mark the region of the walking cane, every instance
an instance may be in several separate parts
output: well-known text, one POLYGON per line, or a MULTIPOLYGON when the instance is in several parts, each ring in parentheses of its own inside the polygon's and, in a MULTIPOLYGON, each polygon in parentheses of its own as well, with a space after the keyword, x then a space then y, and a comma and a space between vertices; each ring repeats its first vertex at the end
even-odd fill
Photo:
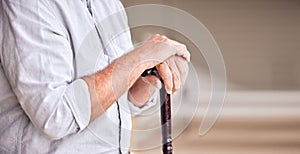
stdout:
MULTIPOLYGON (((160 108, 161 114, 161 120, 162 138, 162 148, 163 154, 172 154, 173 147, 172 146, 172 142, 171 123, 171 101, 170 94, 167 93, 165 88, 163 85, 160 91, 160 100, 161 110, 160 108)), ((163 83, 163 81, 155 67, 152 68, 147 70, 143 72, 142 76, 144 77, 148 75, 153 75, 159 78, 162 83, 163 83)))

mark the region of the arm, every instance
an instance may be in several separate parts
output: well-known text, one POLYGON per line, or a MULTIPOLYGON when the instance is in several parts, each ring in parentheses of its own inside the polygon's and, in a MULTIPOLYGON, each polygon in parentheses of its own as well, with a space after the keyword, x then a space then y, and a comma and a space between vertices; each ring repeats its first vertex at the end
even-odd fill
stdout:
POLYGON ((148 68, 147 64, 140 65, 141 59, 135 58, 138 51, 132 51, 121 57, 116 60, 101 71, 93 75, 84 77, 83 80, 85 80, 88 85, 91 99, 91 116, 90 121, 92 121, 98 117, 112 105, 124 92, 128 90, 139 77, 142 72, 147 68, 148 68))

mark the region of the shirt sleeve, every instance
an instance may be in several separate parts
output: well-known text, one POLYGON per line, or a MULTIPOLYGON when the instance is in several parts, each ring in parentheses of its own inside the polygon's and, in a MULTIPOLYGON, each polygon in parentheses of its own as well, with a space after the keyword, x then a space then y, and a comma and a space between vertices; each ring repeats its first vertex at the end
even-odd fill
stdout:
POLYGON ((87 85, 84 81, 80 79, 74 80, 73 52, 65 34, 58 23, 55 17, 49 8, 45 1, 13 1, 3 0, 1 2, 1 14, 2 22, 0 27, 3 35, 1 42, 1 60, 4 71, 16 96, 22 108, 31 121, 35 126, 41 132, 53 140, 62 138, 67 135, 83 130, 89 123, 91 112, 91 107, 90 98, 87 85))

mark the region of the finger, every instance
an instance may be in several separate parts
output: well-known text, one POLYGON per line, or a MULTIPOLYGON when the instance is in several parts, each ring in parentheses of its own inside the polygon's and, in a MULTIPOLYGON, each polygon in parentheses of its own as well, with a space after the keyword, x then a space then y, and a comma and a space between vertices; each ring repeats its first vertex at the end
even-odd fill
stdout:
POLYGON ((173 85, 172 74, 171 70, 170 70, 168 65, 164 62, 156 66, 159 73, 164 83, 164 85, 166 89, 167 93, 171 94, 172 93, 173 85))
POLYGON ((181 57, 176 56, 175 59, 175 63, 177 67, 176 68, 178 69, 180 76, 181 86, 184 85, 185 82, 187 78, 189 70, 188 62, 184 59, 181 57))
POLYGON ((185 45, 173 40, 169 40, 171 39, 167 40, 172 44, 173 44, 173 45, 177 50, 176 55, 181 56, 186 60, 189 62, 190 60, 190 56, 191 56, 185 45))
POLYGON ((153 75, 147 75, 147 76, 142 78, 144 82, 150 84, 158 89, 161 89, 162 85, 162 84, 160 80, 160 79, 153 75))
POLYGON ((154 36, 153 34, 149 40, 151 41, 155 41, 166 42, 168 41, 168 38, 166 36, 158 34, 154 34, 154 36))
POLYGON ((159 38, 158 36, 156 40, 163 42, 167 42, 169 40, 166 36, 162 35, 159 36, 159 38))
POLYGON ((158 34, 155 34, 151 36, 148 40, 155 40, 160 37, 162 36, 158 34))
POLYGON ((172 92, 174 93, 180 89, 181 85, 180 75, 179 71, 175 62, 176 58, 175 60, 174 57, 172 59, 168 60, 167 64, 168 64, 172 74, 173 83, 173 87, 172 92))

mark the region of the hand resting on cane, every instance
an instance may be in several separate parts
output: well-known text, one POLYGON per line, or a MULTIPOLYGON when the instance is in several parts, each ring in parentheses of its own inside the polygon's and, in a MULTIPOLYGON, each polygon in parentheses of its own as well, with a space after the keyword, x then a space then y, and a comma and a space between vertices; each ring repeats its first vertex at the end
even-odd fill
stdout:
MULTIPOLYGON (((157 65, 156 66, 157 69, 164 82, 164 85, 166 89, 169 94, 173 93, 179 90, 183 85, 184 84, 187 77, 189 68, 188 66, 188 62, 190 57, 186 58, 183 57, 178 55, 175 55, 170 57, 161 63, 157 65)), ((144 104, 153 93, 156 89, 160 89, 162 85, 159 79, 153 75, 149 75, 145 77, 141 77, 135 84, 135 86, 131 87, 129 92, 129 99, 139 106, 143 106, 144 104), (148 85, 148 88, 140 88, 146 86, 144 85, 148 85), (135 95, 130 92, 135 91, 135 95)), ((172 47, 176 50, 180 50, 188 53, 186 46, 175 41, 169 39, 164 36, 161 37, 164 39, 169 43, 173 45, 172 47)))

